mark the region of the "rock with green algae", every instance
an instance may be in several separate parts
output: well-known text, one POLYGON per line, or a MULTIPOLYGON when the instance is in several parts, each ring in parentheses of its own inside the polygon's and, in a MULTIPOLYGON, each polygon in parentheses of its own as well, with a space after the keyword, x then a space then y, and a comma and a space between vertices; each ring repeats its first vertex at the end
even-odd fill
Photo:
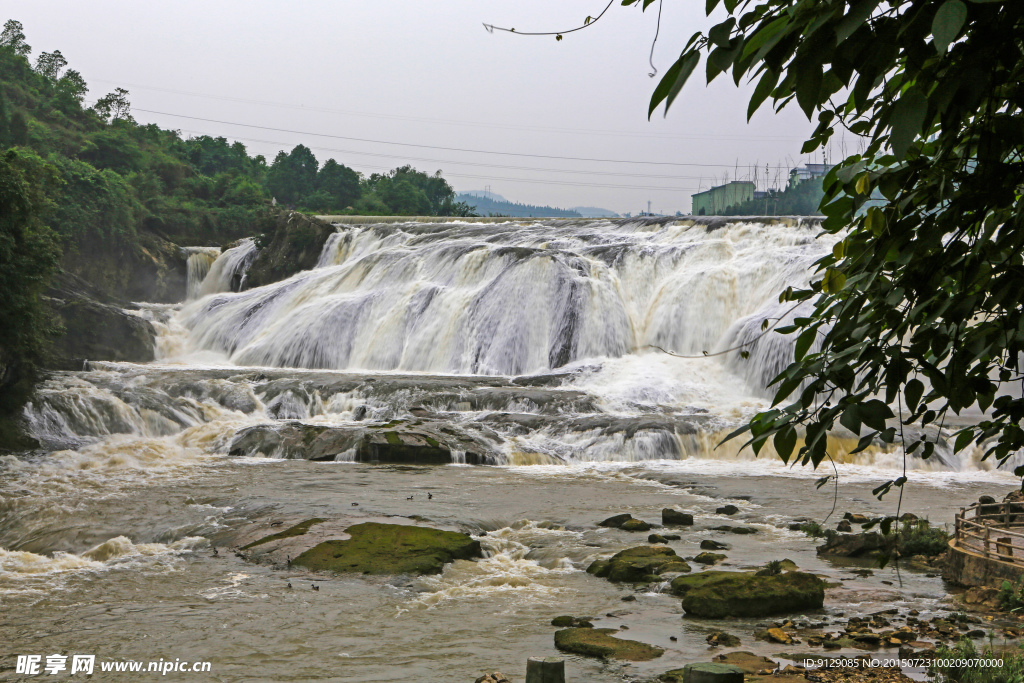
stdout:
POLYGON ((633 661, 646 661, 662 656, 664 649, 637 641, 616 638, 609 635, 616 632, 616 629, 600 628, 567 628, 556 632, 554 636, 556 648, 562 651, 586 656, 633 661))
POLYGON ((657 680, 663 683, 744 683, 744 670, 738 667, 722 663, 695 663, 680 669, 671 670, 660 675, 657 680))
POLYGON ((651 528, 650 524, 642 520, 632 518, 622 523, 618 528, 625 531, 649 531, 651 528))
POLYGON ((726 555, 720 553, 702 552, 693 558, 693 561, 699 564, 710 565, 716 564, 718 562, 727 559, 726 555))
POLYGON ((327 521, 322 518, 312 518, 299 523, 280 532, 272 534, 242 546, 241 550, 246 550, 267 543, 306 534, 313 525, 327 521))
POLYGON ((755 617, 820 608, 823 604, 825 583, 819 577, 803 572, 788 572, 772 576, 758 576, 750 572, 707 571, 694 575, 678 577, 671 582, 671 592, 682 597, 682 605, 687 614, 708 618, 741 617, 755 617))
POLYGON ((309 569, 349 573, 378 574, 426 574, 439 573, 445 564, 458 559, 474 559, 482 556, 480 543, 465 534, 417 526, 367 522, 348 527, 349 539, 325 541, 304 552, 291 562, 309 569))
POLYGON ((671 572, 691 572, 691 567, 670 548, 661 546, 641 546, 621 551, 608 560, 597 560, 588 567, 588 573, 617 582, 650 582, 659 579, 659 574, 671 572))

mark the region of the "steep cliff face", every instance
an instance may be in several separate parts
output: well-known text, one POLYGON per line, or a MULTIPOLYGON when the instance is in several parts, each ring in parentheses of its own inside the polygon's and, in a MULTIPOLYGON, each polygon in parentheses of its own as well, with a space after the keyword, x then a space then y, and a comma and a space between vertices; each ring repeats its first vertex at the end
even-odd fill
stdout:
POLYGON ((245 283, 245 290, 258 287, 285 279, 298 272, 315 267, 328 237, 336 231, 332 225, 316 218, 296 212, 281 211, 276 216, 272 226, 256 243, 262 248, 248 271, 245 283))
POLYGON ((134 241, 115 246, 99 243, 93 245, 71 246, 65 249, 62 265, 65 271, 71 273, 106 295, 128 301, 143 301, 163 303, 173 303, 185 300, 187 273, 186 266, 187 256, 180 247, 154 234, 143 232, 134 241))

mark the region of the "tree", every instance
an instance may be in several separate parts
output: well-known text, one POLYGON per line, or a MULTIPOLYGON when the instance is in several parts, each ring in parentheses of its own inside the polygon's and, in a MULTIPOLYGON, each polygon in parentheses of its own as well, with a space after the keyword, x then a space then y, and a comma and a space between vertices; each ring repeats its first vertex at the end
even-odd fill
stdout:
POLYGON ((58 109, 69 114, 79 111, 83 105, 85 94, 89 91, 84 79, 78 71, 70 69, 56 83, 54 102, 58 109))
POLYGON ((60 76, 61 71, 67 66, 67 61, 58 49, 51 53, 44 52, 39 55, 35 69, 41 75, 51 81, 57 81, 60 76))
POLYGON ((27 57, 31 52, 31 48, 25 41, 26 37, 23 30, 23 25, 19 22, 13 19, 5 22, 2 33, 0 31, 0 46, 9 48, 15 52, 19 56, 27 57))
POLYGON ((31 153, 12 149, 0 155, 0 291, 6 293, 0 299, 0 389, 0 414, 5 414, 20 404, 31 385, 36 366, 44 359, 47 342, 56 330, 42 303, 41 296, 57 266, 60 254, 56 239, 41 217, 50 206, 45 191, 57 183, 53 168, 31 153))
POLYGON ((288 204, 299 204, 305 196, 315 191, 318 168, 318 163, 315 156, 310 149, 300 144, 289 153, 279 152, 267 173, 266 185, 269 193, 280 202, 288 204))
MULTIPOLYGON (((1014 389, 1024 382, 1024 121, 1024 3, 1007 0, 886 0, 725 0, 726 19, 708 31, 695 33, 653 92, 649 112, 663 102, 669 107, 704 56, 707 81, 731 70, 733 80, 758 79, 748 107, 748 118, 770 97, 777 110, 794 102, 819 124, 802 152, 821 149, 839 127, 864 138, 865 151, 845 159, 824 178, 823 229, 841 238, 831 253, 818 262, 818 275, 808 289, 783 291, 779 300, 796 304, 795 318, 778 332, 795 336, 793 361, 774 381, 775 403, 733 436, 748 432, 755 452, 771 442, 784 461, 792 457, 816 465, 828 456, 826 436, 838 423, 861 436, 859 450, 875 442, 904 443, 906 452, 932 456, 948 418, 974 406, 988 412, 981 423, 956 430, 955 451, 977 442, 987 456, 1004 460, 1024 446, 1024 401, 1014 389), (911 424, 920 427, 912 437, 903 433, 911 424), (798 427, 806 436, 797 450, 798 427)), ((907 481, 901 477, 878 488, 880 494, 907 481)), ((720 2, 707 0, 709 15, 720 2)))
POLYGON ((122 88, 117 88, 114 92, 106 95, 98 100, 93 107, 96 114, 103 120, 112 122, 122 120, 132 122, 130 101, 128 100, 129 92, 122 88))
POLYGON ((351 168, 337 162, 333 159, 328 159, 317 174, 316 185, 318 192, 325 193, 329 198, 329 205, 323 208, 342 210, 354 204, 360 195, 359 174, 351 168))

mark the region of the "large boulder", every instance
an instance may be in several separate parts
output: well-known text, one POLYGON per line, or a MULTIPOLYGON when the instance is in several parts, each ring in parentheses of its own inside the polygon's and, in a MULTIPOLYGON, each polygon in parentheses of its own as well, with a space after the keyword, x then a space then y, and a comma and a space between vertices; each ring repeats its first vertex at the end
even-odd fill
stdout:
POLYGON ((46 303, 64 328, 64 334, 54 342, 52 367, 79 371, 86 360, 109 361, 146 362, 155 359, 155 329, 150 322, 114 304, 94 298, 96 292, 69 276, 61 276, 47 293, 46 303))
POLYGON ((855 534, 850 533, 830 535, 824 544, 817 547, 817 555, 839 557, 872 557, 886 550, 888 546, 884 537, 876 532, 866 532, 855 534))
POLYGON ((693 515, 688 513, 681 512, 670 508, 662 509, 662 523, 666 526, 692 526, 694 522, 693 515))
POLYGON ((243 287, 249 289, 280 281, 302 271, 314 268, 317 264, 326 241, 336 230, 334 226, 316 218, 298 212, 281 210, 277 213, 272 229, 256 239, 260 250, 249 269, 243 287))
POLYGON ((351 526, 346 529, 349 539, 325 541, 305 551, 293 560, 292 564, 319 571, 370 574, 439 574, 444 565, 457 559, 473 559, 483 556, 479 542, 465 534, 424 527, 367 522, 351 526))
POLYGON ((744 670, 738 667, 722 663, 694 663, 683 668, 666 672, 657 678, 662 683, 744 683, 744 670))
POLYGON ((555 632, 555 647, 562 651, 586 656, 633 661, 646 661, 662 656, 664 649, 637 641, 616 638, 611 636, 617 630, 605 628, 569 628, 555 632))
POLYGON ((659 580, 659 574, 673 572, 691 572, 691 567, 670 548, 659 546, 641 546, 621 551, 608 560, 597 560, 588 567, 588 573, 617 582, 649 582, 659 580))
POLYGON ((671 582, 672 592, 683 597, 682 606, 687 613, 695 616, 709 618, 740 617, 759 617, 820 608, 823 604, 825 582, 816 576, 801 572, 789 572, 771 576, 759 576, 749 572, 707 571, 698 574, 678 577, 671 582))

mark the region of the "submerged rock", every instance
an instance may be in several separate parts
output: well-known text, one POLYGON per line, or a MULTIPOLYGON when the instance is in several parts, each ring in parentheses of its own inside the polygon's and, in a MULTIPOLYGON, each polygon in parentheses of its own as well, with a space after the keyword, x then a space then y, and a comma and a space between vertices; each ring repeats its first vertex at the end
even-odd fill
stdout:
POLYGON ((638 519, 629 519, 622 523, 619 527, 621 530, 628 531, 648 531, 652 528, 648 523, 638 519))
POLYGON ((739 513, 739 509, 736 505, 729 504, 716 509, 716 514, 720 514, 730 516, 739 513))
POLYGON ((716 541, 710 539, 702 540, 699 547, 703 550, 726 550, 730 548, 727 544, 716 541))
POLYGON ((616 638, 611 636, 617 630, 606 628, 567 628, 556 632, 554 636, 556 648, 562 651, 586 656, 634 661, 646 661, 662 656, 664 649, 637 641, 616 638))
POLYGON ((660 580, 660 574, 671 572, 691 572, 691 567, 670 548, 659 546, 641 546, 621 551, 608 560, 597 560, 588 567, 587 572, 599 577, 608 579, 615 582, 648 582, 660 580))
POLYGON ((694 663, 680 669, 671 670, 660 675, 657 680, 662 683, 744 683, 744 670, 738 667, 722 663, 694 663))
POLYGON ((465 534, 423 527, 369 522, 348 526, 349 539, 325 541, 304 552, 293 560, 293 564, 313 570, 370 574, 428 574, 439 573, 445 564, 458 559, 473 559, 483 556, 479 542, 465 534))
POLYGON ((710 565, 716 564, 718 562, 727 559, 726 555, 718 553, 702 552, 697 555, 693 560, 695 562, 699 564, 710 565))
POLYGON ((487 673, 475 680, 475 683, 512 683, 510 679, 500 672, 493 672, 487 673))
POLYGON ((694 522, 692 514, 681 512, 670 508, 662 509, 662 523, 667 526, 692 526, 694 522))
POLYGON ((551 624, 554 626, 561 628, 571 627, 578 628, 592 628, 593 624, 589 618, 576 617, 570 616, 559 616, 552 619, 551 624))
POLYGON ((755 617, 820 608, 824 599, 824 581, 811 574, 800 572, 789 572, 773 576, 757 576, 749 572, 706 571, 699 574, 678 577, 671 582, 672 592, 683 597, 682 606, 688 614, 707 618, 740 617, 755 617))
POLYGON ((312 526, 327 521, 322 518, 312 518, 299 523, 280 532, 266 536, 241 547, 242 550, 247 550, 271 542, 306 534, 312 526))
POLYGON ((711 646, 732 647, 740 646, 741 642, 740 638, 732 634, 722 631, 715 631, 706 638, 706 640, 711 646))
POLYGON ((623 513, 608 518, 598 523, 598 526, 613 528, 619 528, 626 522, 633 519, 632 515, 627 513, 623 513))

